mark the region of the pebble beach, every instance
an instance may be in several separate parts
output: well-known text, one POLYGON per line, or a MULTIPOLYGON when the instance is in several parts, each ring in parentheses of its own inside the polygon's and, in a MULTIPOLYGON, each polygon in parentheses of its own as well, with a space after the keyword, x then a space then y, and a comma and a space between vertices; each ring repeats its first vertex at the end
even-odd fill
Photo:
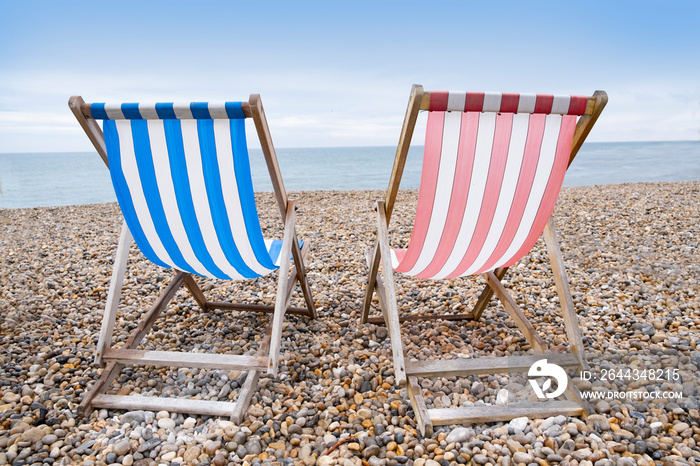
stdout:
MULTIPOLYGON (((373 205, 383 191, 325 191, 289 193, 298 202, 297 227, 301 239, 312 242, 306 266, 319 318, 286 317, 279 376, 261 378, 244 422, 237 425, 226 419, 166 412, 96 410, 85 420, 75 410, 102 370, 92 362, 122 220, 117 204, 0 210, 0 465, 69 464, 100 465, 240 464, 378 466, 382 465, 449 466, 461 464, 540 465, 653 465, 700 464, 700 181, 577 187, 562 189, 554 216, 591 371, 628 369, 673 371, 673 378, 649 380, 574 380, 581 391, 681 392, 682 398, 592 400, 594 413, 586 418, 558 416, 474 425, 437 427, 430 438, 419 435, 406 390, 395 386, 390 344, 385 327, 359 323, 366 277, 365 248, 373 243, 376 227, 373 205)), ((139 348, 254 355, 269 317, 255 313, 215 310, 204 314, 183 288, 139 348)), ((408 321, 401 326, 407 359, 466 358, 527 354, 528 344, 494 297, 480 321, 408 321)), ((134 367, 123 370, 111 386, 110 393, 235 400, 246 374, 235 371, 134 367)), ((565 349, 567 343, 545 246, 541 239, 531 253, 510 269, 503 282, 550 347, 565 349)), ((485 285, 481 277, 441 281, 416 280, 396 275, 398 307, 405 314, 467 313, 485 285)), ((123 342, 174 274, 150 263, 132 245, 114 343, 123 342)), ((515 386, 505 373, 478 377, 420 379, 429 409, 501 403, 503 390, 515 386)), ((271 304, 276 294, 277 273, 247 283, 197 279, 210 300, 271 304)), ((418 191, 400 191, 389 231, 394 248, 407 245, 418 191)), ((265 236, 281 238, 281 222, 272 193, 257 193, 257 204, 265 236)), ((303 305, 298 293, 292 305, 303 305)))

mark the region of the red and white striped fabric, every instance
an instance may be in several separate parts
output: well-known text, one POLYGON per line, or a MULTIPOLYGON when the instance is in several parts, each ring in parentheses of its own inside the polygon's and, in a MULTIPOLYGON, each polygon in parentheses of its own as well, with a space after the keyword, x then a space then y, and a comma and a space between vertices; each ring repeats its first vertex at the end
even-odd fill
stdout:
POLYGON ((392 265, 396 271, 420 278, 451 278, 476 274, 511 265, 530 251, 541 234, 553 210, 567 168, 573 136, 578 117, 586 111, 587 97, 489 93, 431 92, 421 181, 413 232, 407 249, 392 250, 392 265))

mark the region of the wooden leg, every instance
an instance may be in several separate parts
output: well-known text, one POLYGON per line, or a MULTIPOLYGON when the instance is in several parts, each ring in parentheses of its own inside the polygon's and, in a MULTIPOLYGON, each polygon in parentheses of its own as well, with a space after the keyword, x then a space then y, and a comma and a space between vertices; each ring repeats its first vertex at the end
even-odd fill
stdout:
POLYGON ((573 380, 568 376, 568 383, 567 388, 564 394, 566 399, 574 401, 579 404, 582 408, 584 412, 582 414, 585 418, 589 415, 594 413, 593 408, 588 401, 582 397, 579 390, 574 384, 573 380))
POLYGON ((514 321, 534 350, 543 352, 547 350, 547 344, 538 334, 523 312, 511 296, 507 292, 500 281, 493 272, 488 272, 484 274, 487 282, 501 302, 508 313, 514 321))
MULTIPOLYGON (((176 276, 170 282, 150 309, 132 332, 122 348, 132 349, 138 346, 143 338, 150 329, 157 318, 162 311, 167 305, 183 283, 189 274, 182 272, 178 272, 176 276)), ((92 388, 84 397, 78 409, 79 413, 84 416, 88 416, 92 409, 92 402, 95 397, 105 392, 111 383, 124 366, 123 364, 116 362, 110 362, 105 368, 97 382, 92 388)))
MULTIPOLYGON (((299 283, 303 293, 305 288, 304 283, 306 276, 302 279, 298 272, 299 270, 295 263, 290 276, 286 299, 287 305, 287 312, 289 312, 289 302, 290 302, 297 283, 299 283)), ((306 260, 310 247, 307 240, 300 252, 302 261, 306 260)), ((309 318, 316 318, 316 314, 315 309, 308 309, 308 300, 306 301, 308 310, 306 313, 309 318)), ((301 262, 303 272, 303 261, 302 264, 301 262)), ((306 284, 308 287, 308 280, 306 284)))
MULTIPOLYGON (((248 409, 253 392, 257 385, 261 371, 255 370, 250 370, 247 374, 246 379, 239 392, 239 395, 230 418, 233 423, 240 424, 248 409)), ((264 336, 257 353, 259 356, 263 356, 268 353, 271 337, 272 325, 270 324, 267 328, 264 336)))
POLYGON ((572 352, 578 355, 583 369, 589 368, 584 354, 582 337, 577 316, 575 310, 562 255, 556 233, 553 219, 550 217, 543 234, 550 259, 553 274, 557 292, 560 302, 568 341, 572 352))
MULTIPOLYGON (((296 275, 300 285, 309 313, 309 317, 313 319, 317 318, 314 301, 313 300, 304 263, 304 261, 309 250, 309 241, 304 242, 304 247, 300 250, 296 233, 294 232, 292 247, 292 252, 296 275)), ((292 289, 294 285, 294 280, 292 280, 292 289)))
POLYGON ((369 315, 373 293, 377 284, 376 280, 379 269, 380 259, 381 258, 379 248, 379 233, 372 251, 371 256, 372 258, 369 263, 369 268, 368 279, 365 291, 362 310, 362 318, 361 323, 367 323, 369 315))
POLYGON ((111 362, 105 366, 100 377, 89 391, 84 395, 82 400, 77 409, 78 414, 83 417, 88 417, 93 409, 92 403, 95 397, 106 392, 114 379, 124 367, 124 365, 119 363, 111 362))
POLYGON ((282 326, 287 305, 286 301, 287 297, 287 288, 289 285, 289 277, 290 259, 294 234, 295 214, 294 201, 288 201, 287 217, 285 223, 285 229, 281 251, 281 257, 279 271, 278 287, 275 306, 272 323, 272 331, 270 347, 270 353, 268 369, 267 373, 273 376, 277 374, 281 342, 282 326))
POLYGON ((185 280, 185 284, 190 291, 194 299, 202 310, 204 312, 208 311, 208 303, 203 293, 192 275, 188 275, 185 280))
POLYGON ((110 347, 113 334, 116 315, 118 311, 119 304, 129 253, 132 236, 125 221, 122 226, 111 279, 100 333, 95 355, 95 363, 100 366, 104 366, 102 359, 105 350, 110 347))
POLYGON ((377 201, 377 214, 379 237, 379 247, 382 259, 382 268, 384 283, 383 289, 386 295, 384 304, 386 308, 385 317, 391 341, 396 381, 401 386, 405 385, 407 381, 403 351, 403 346, 401 340, 400 327, 391 259, 390 254, 385 208, 383 201, 377 201))
POLYGON ((428 437, 432 436, 433 430, 432 422, 423 398, 421 388, 417 381, 417 378, 409 376, 408 381, 407 388, 410 400, 414 410, 414 414, 419 428, 419 430, 424 437, 428 437))
MULTIPOLYGON (((472 311, 472 320, 479 320, 481 316, 486 308, 490 300, 493 295, 493 289, 487 285, 479 297, 472 311)), ((500 281, 504 276, 509 267, 502 267, 494 270, 494 274, 500 281)))
MULTIPOLYGON (((367 321, 371 323, 388 325, 388 311, 385 285, 381 273, 377 273, 375 290, 377 294, 382 317, 368 318, 367 321)), ((372 253, 370 248, 367 248, 365 252, 368 266, 371 264, 372 257, 371 256, 372 253)), ((400 322, 403 321, 400 317, 400 322)))

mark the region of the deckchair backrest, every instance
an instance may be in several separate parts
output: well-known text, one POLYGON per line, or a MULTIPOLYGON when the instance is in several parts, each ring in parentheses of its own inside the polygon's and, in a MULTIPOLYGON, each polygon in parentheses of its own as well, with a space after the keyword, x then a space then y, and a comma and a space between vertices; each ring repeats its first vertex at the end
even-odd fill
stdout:
POLYGON ((254 197, 245 131, 245 117, 241 102, 228 102, 223 104, 198 103, 114 104, 94 103, 89 106, 92 119, 103 120, 104 138, 112 182, 126 222, 137 244, 146 257, 156 264, 208 277, 226 279, 252 278, 264 275, 276 269, 262 235, 254 197))
POLYGON ((567 169, 578 117, 587 111, 588 97, 520 94, 447 92, 430 92, 422 174, 413 233, 407 250, 398 261, 397 271, 421 278, 450 278, 470 275, 513 264, 531 250, 551 215, 567 169))

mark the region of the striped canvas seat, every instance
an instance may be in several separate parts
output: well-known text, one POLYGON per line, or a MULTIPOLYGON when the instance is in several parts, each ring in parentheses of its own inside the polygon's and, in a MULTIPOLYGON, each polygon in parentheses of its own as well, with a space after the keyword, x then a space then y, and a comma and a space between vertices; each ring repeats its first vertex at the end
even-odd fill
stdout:
POLYGON ((240 102, 228 102, 224 104, 194 103, 181 105, 169 103, 145 104, 117 104, 93 103, 90 107, 92 118, 104 120, 103 128, 112 182, 127 225, 142 253, 155 264, 207 277, 223 279, 239 279, 263 276, 278 268, 281 241, 264 240, 256 208, 244 127, 245 117, 240 102))
POLYGON ((568 165, 572 140, 578 117, 586 111, 588 97, 492 93, 431 92, 426 134, 422 174, 413 232, 407 249, 392 250, 392 266, 397 271, 414 277, 439 279, 472 275, 511 265, 532 249, 551 215, 568 165))

